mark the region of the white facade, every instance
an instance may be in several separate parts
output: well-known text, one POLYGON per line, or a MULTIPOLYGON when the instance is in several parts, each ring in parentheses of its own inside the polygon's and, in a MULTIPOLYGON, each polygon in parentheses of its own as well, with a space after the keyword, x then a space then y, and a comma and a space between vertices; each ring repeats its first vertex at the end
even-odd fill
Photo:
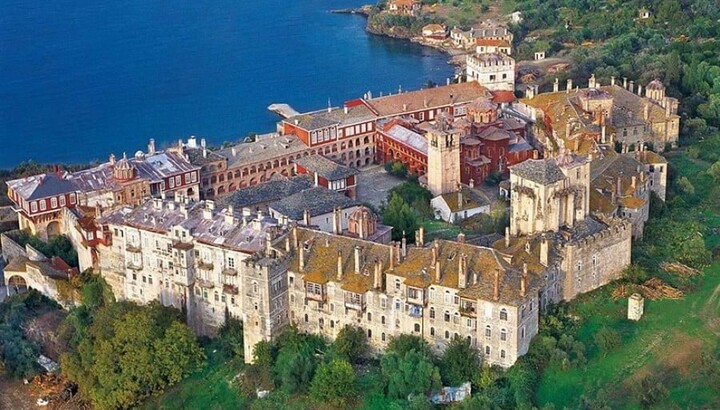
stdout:
POLYGON ((476 81, 490 90, 494 91, 501 90, 513 91, 515 82, 515 60, 507 55, 500 53, 469 54, 466 59, 467 81, 476 81))

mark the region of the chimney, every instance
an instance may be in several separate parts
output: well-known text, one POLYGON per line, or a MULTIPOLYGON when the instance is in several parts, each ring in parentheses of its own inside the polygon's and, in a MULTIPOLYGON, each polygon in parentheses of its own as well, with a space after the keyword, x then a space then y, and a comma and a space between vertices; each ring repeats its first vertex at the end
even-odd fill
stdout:
POLYGON ((540 247, 540 262, 543 266, 548 267, 549 265, 549 243, 547 237, 543 234, 541 238, 540 247))
POLYGON ((265 250, 266 256, 270 257, 271 256, 273 255, 272 240, 272 236, 271 232, 267 231, 265 235, 265 250))
POLYGON ((553 92, 555 92, 555 93, 559 92, 559 79, 557 78, 555 78, 553 85, 553 92))
POLYGON ((616 78, 615 76, 611 76, 611 86, 614 86, 616 82, 616 78))
POLYGON ((472 178, 470 178, 469 182, 469 186, 470 188, 474 188, 474 179, 472 178))
POLYGON ((638 96, 642 96, 642 85, 640 84, 639 83, 637 92, 638 96))
POLYGON ((457 235, 457 242, 461 243, 465 243, 465 234, 461 232, 457 235))
POLYGON ((152 137, 149 141, 148 146, 148 155, 154 155, 156 151, 155 150, 155 141, 152 137))
POLYGON ((341 234, 340 233, 338 229, 338 224, 339 226, 338 219, 338 210, 336 207, 333 211, 332 220, 332 232, 337 235, 341 234))
POLYGON ((500 297, 500 288, 499 290, 500 284, 500 273, 497 269, 495 272, 494 280, 493 293, 493 300, 498 301, 500 297))
POLYGON ((473 285, 476 285, 478 282, 478 278, 479 276, 477 272, 474 272, 473 275, 473 285))
POLYGON ((306 208, 303 213, 303 219, 304 225, 309 226, 311 225, 311 218, 309 209, 306 208))
POLYGON ((627 89, 628 87, 628 82, 626 77, 624 77, 623 80, 623 88, 627 89))
POLYGON ((207 149, 204 147, 203 146, 202 151, 203 158, 207 158, 207 149))
POLYGON ((457 195, 458 207, 458 211, 462 210, 463 208, 463 198, 462 189, 459 189, 457 195))
POLYGON ((346 104, 344 107, 344 114, 348 114, 349 110, 348 106, 346 104))
POLYGON ((636 176, 633 175, 631 178, 631 187, 633 191, 634 192, 636 188, 636 176))
POLYGON ((289 254, 291 250, 290 238, 289 235, 286 235, 285 238, 285 252, 289 254))
POLYGON ((231 149, 231 154, 233 157, 237 156, 237 151, 235 146, 234 145, 231 149))
POLYGON ((376 258, 374 268, 373 287, 376 289, 381 289, 382 285, 382 263, 377 259, 376 258))
POLYGON ((206 148, 206 142, 205 138, 202 138, 201 141, 201 146, 203 149, 206 148))
POLYGON ((458 261, 458 286, 461 290, 467 287, 467 280, 466 263, 467 263, 465 254, 462 254, 458 261))
POLYGON ((402 246, 401 244, 402 257, 405 258, 407 255, 407 240, 405 235, 405 231, 403 231, 403 236, 401 242, 402 246))
POLYGON ((616 183, 616 187, 617 191, 616 192, 618 196, 618 197, 622 197, 622 182, 620 177, 617 177, 616 183))
POLYGON ((643 110, 643 114, 645 122, 648 122, 649 120, 649 103, 645 102, 644 105, 643 110))
POLYGON ((355 273, 360 275, 361 271, 361 250, 360 246, 355 246, 354 251, 354 261, 355 273))
POLYGON ((293 241, 293 245, 296 249, 299 248, 298 228, 296 223, 293 223, 292 229, 293 241))
POLYGON ((389 256, 389 260, 390 266, 389 268, 391 271, 394 270, 395 264, 395 258, 394 254, 395 248, 394 244, 391 243, 389 247, 390 254, 389 256))
POLYGON ((109 157, 109 163, 112 165, 116 164, 115 163, 115 155, 111 153, 109 157))
POLYGON ((567 79, 566 89, 566 93, 570 93, 568 92, 572 91, 573 85, 572 79, 567 79))
POLYGON ((535 90, 533 85, 529 85, 527 88, 526 93, 527 98, 529 99, 533 99, 535 96, 535 90))
POLYGON ((338 282, 342 281, 343 277, 343 268, 342 253, 338 251, 337 262, 337 280, 338 282))
POLYGON ((181 153, 183 148, 183 143, 182 139, 179 139, 178 142, 178 148, 181 153))
POLYGON ((505 228, 505 247, 508 248, 510 247, 510 243, 511 239, 510 234, 510 228, 509 226, 505 228))
POLYGON ((403 105, 403 112, 407 111, 407 105, 405 102, 403 105))
POLYGON ((634 92, 634 81, 630 81, 629 84, 628 92, 629 90, 631 93, 634 92))
POLYGON ((533 150, 533 156, 532 158, 536 160, 539 159, 539 151, 537 150, 533 150))
POLYGON ((416 232, 416 238, 415 240, 416 246, 420 247, 424 246, 424 227, 420 226, 418 230, 416 232))
POLYGON ((396 260, 397 263, 400 264, 402 260, 402 257, 401 244, 398 242, 395 243, 396 248, 395 252, 396 260))
POLYGON ((528 270, 527 263, 523 263, 523 270, 520 282, 520 295, 521 297, 525 297, 527 293, 527 280, 528 270))
POLYGON ((566 122, 566 131, 565 129, 566 134, 565 136, 566 138, 570 136, 571 134, 571 124, 568 122, 566 122))
POLYGON ((594 72, 589 79, 588 88, 596 88, 596 80, 594 72))
POLYGON ((225 218, 225 223, 230 225, 234 225, 235 224, 234 211, 233 206, 229 205, 226 211, 225 218))
POLYGON ((298 247, 299 255, 299 270, 302 271, 304 270, 305 266, 305 252, 304 245, 298 247))
POLYGON ((99 202, 96 202, 95 207, 95 216, 96 218, 100 218, 102 215, 102 209, 99 202))
POLYGON ((601 128, 601 143, 606 143, 606 126, 603 124, 601 128))
POLYGON ((448 78, 450 77, 446 78, 446 85, 449 86, 451 82, 450 78, 448 78))

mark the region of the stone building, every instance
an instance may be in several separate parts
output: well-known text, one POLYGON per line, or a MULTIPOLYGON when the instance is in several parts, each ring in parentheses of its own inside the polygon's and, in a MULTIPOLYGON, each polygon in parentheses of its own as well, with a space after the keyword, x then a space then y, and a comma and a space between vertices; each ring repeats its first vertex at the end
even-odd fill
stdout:
POLYGON ((468 81, 474 81, 479 83, 490 90, 504 90, 513 91, 515 87, 515 60, 506 54, 498 52, 488 52, 490 53, 468 54, 466 61, 466 73, 468 81))
POLYGON ((633 81, 629 82, 625 79, 621 85, 612 77, 609 85, 601 85, 594 75, 589 79, 588 88, 581 89, 573 88, 572 80, 568 80, 565 90, 561 90, 556 79, 552 92, 539 94, 532 87, 526 98, 514 105, 514 109, 537 123, 532 130, 539 145, 543 145, 544 151, 556 151, 563 147, 584 155, 589 155, 589 145, 584 141, 591 140, 601 144, 618 142, 632 148, 647 144, 652 144, 653 149, 660 152, 668 146, 676 148, 679 134, 679 118, 677 114, 678 100, 665 96, 665 89, 661 82, 656 80, 648 84, 643 97, 641 85, 636 90, 633 81))
POLYGON ((316 186, 320 186, 343 194, 351 198, 355 199, 356 195, 357 185, 356 179, 359 172, 357 169, 341 165, 321 155, 313 155, 295 160, 295 174, 301 175, 306 174, 311 175, 316 186))
POLYGON ((453 123, 451 118, 446 119, 442 118, 427 132, 428 146, 428 161, 427 184, 428 190, 435 196, 457 191, 461 181, 460 166, 460 135, 459 130, 452 127, 453 123))
POLYGON ((156 300, 165 305, 187 310, 189 323, 197 333, 213 335, 224 322, 226 311, 241 319, 246 311, 245 296, 256 291, 253 287, 248 288, 247 277, 239 274, 242 261, 259 251, 264 250, 276 231, 276 221, 260 213, 256 216, 250 217, 236 213, 232 208, 216 209, 213 201, 197 202, 154 199, 136 208, 122 208, 104 215, 96 221, 110 232, 111 240, 98 246, 100 256, 99 271, 111 287, 117 299, 145 303, 156 300))

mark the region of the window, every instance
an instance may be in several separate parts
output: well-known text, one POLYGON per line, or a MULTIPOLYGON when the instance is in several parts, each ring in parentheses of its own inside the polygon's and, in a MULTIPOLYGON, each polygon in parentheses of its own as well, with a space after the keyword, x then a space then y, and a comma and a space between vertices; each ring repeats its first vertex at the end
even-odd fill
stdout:
POLYGON ((334 320, 331 320, 330 323, 330 327, 333 328, 334 328, 335 323, 334 320))
POLYGON ((307 323, 308 323, 308 316, 306 313, 304 316, 304 322, 307 323))
POLYGON ((214 298, 215 302, 218 302, 219 300, 219 295, 216 291, 214 294, 214 298))
MULTIPOLYGON (((75 193, 71 193, 70 196, 70 204, 75 204, 76 202, 76 195, 75 193)), ((662 172, 662 169, 661 170, 662 172)))
POLYGON ((149 284, 153 284, 153 282, 152 275, 148 275, 148 280, 149 284))
POLYGON ((445 322, 450 322, 450 313, 447 311, 445 311, 444 314, 444 318, 445 322))
POLYGON ((486 338, 490 338, 491 336, 491 327, 490 325, 486 325, 485 332, 485 336, 486 338))
POLYGON ((59 198, 59 202, 61 207, 64 207, 66 204, 66 199, 64 195, 60 197, 59 198))
POLYGON ((57 208, 57 199, 58 198, 54 197, 52 198, 51 199, 51 207, 53 208, 57 208))
POLYGON ((367 317, 367 319, 370 323, 372 320, 372 313, 368 312, 367 317))
POLYGON ((383 325, 386 324, 386 320, 385 316, 381 316, 381 322, 383 325))
POLYGON ((400 289, 401 283, 400 285, 400 281, 401 280, 397 279, 395 281, 395 289, 398 290, 400 289))
POLYGON ((324 319, 322 318, 321 317, 318 321, 319 328, 322 329, 324 328, 324 319))
POLYGON ((431 307, 429 312, 429 316, 431 319, 435 319, 435 311, 434 307, 431 307))
POLYGON ((175 184, 176 186, 180 186, 182 184, 181 177, 182 176, 179 175, 175 176, 175 184))
POLYGON ((451 297, 450 298, 450 293, 449 291, 445 291, 445 295, 444 300, 445 303, 450 303, 451 297))
POLYGON ((381 335, 381 340, 384 341, 386 340, 386 335, 387 334, 383 333, 381 335))
POLYGON ((234 268, 235 266, 235 261, 233 257, 229 257, 228 260, 228 265, 230 268, 234 268))
POLYGON ((42 211, 46 210, 47 206, 46 202, 45 200, 41 200, 40 203, 40 210, 42 211))
POLYGON ((490 347, 491 346, 486 346, 485 349, 485 355, 490 355, 491 350, 490 347))
POLYGON ((33 212, 37 212, 37 202, 32 202, 31 205, 31 211, 33 212))
POLYGON ((521 330, 521 338, 524 339, 525 337, 525 327, 522 327, 521 330))
POLYGON ((420 324, 416 324, 418 323, 414 324, 414 331, 416 332, 420 332, 420 324))
POLYGON ((507 330, 505 329, 501 329, 500 338, 501 341, 506 341, 507 339, 507 330))
POLYGON ((508 321, 507 310, 503 308, 500 312, 500 320, 503 320, 508 321))
POLYGON ((505 350, 501 350, 500 356, 503 360, 506 356, 506 354, 505 350))
POLYGON ((397 311, 401 310, 401 304, 400 300, 396 300, 395 303, 395 310, 397 311))
POLYGON ((233 296, 231 296, 231 304, 234 305, 236 304, 235 297, 233 296))
POLYGON ((430 334, 431 336, 435 336, 435 329, 436 328, 432 327, 430 329, 430 334))
POLYGON ((368 329, 367 334, 368 339, 371 339, 372 337, 372 330, 370 329, 368 329))

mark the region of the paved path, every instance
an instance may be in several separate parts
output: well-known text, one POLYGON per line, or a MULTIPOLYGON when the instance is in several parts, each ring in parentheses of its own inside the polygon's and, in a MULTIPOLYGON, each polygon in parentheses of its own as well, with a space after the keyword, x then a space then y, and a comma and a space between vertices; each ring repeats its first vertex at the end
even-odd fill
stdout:
POLYGON ((381 203, 387 199, 387 193, 391 188, 404 182, 403 179, 387 174, 383 165, 374 165, 362 169, 358 177, 358 183, 357 198, 360 202, 372 204, 374 207, 379 207, 381 203))

